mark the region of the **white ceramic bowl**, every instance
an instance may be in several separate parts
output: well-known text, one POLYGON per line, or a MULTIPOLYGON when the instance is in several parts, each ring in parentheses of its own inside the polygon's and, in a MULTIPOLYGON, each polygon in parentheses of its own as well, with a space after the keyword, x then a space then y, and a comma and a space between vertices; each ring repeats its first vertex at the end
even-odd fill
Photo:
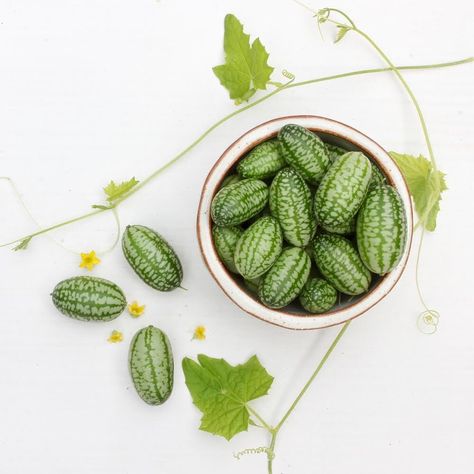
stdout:
POLYGON ((404 179, 398 167, 385 150, 370 138, 358 131, 342 123, 324 117, 304 115, 281 117, 261 124, 244 134, 227 148, 212 168, 203 185, 197 218, 197 233, 203 259, 212 276, 228 297, 244 311, 262 320, 285 328, 303 330, 322 328, 342 323, 361 315, 374 306, 391 291, 403 273, 410 252, 413 230, 413 221, 411 199, 404 179), (258 144, 275 136, 283 125, 291 123, 301 125, 320 135, 323 140, 348 149, 361 151, 378 165, 387 178, 388 182, 396 188, 400 195, 405 207, 407 226, 407 244, 399 263, 390 273, 375 280, 367 293, 353 300, 337 306, 328 312, 317 315, 305 314, 301 309, 289 307, 277 310, 264 306, 234 275, 227 271, 217 255, 212 239, 210 210, 212 200, 224 178, 242 157, 258 144))

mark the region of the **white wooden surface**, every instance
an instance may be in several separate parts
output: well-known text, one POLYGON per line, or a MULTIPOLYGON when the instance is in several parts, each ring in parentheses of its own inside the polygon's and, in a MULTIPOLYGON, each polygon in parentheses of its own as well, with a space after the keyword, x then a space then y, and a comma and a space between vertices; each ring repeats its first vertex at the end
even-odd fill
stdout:
MULTIPOLYGON (((130 272, 118 248, 105 257, 93 274, 118 281, 129 297, 147 304, 146 314, 136 321, 125 314, 110 324, 84 324, 58 315, 48 296, 56 281, 81 272, 77 257, 45 238, 36 239, 25 253, 0 250, 0 474, 98 474, 265 473, 264 455, 233 459, 233 452, 268 443, 263 431, 253 430, 229 442, 197 430, 200 415, 192 404, 180 369, 181 358, 202 352, 238 363, 255 353, 276 379, 270 395, 255 404, 269 420, 278 420, 336 334, 337 328, 307 333, 290 332, 250 318, 229 303, 208 274, 199 256, 194 227, 198 195, 207 171, 226 146, 247 129, 276 116, 300 113, 326 115, 358 128, 389 149, 414 153, 426 152, 413 108, 394 77, 383 75, 347 79, 287 91, 221 127, 189 155, 120 208, 121 222, 152 225, 172 241, 183 260, 187 290, 161 295, 146 287, 130 272), (156 324, 170 334, 177 364, 173 397, 162 407, 148 407, 135 395, 127 370, 128 343, 134 332, 145 324, 156 324), (197 324, 205 324, 209 335, 205 342, 190 341, 197 324), (112 328, 124 331, 126 341, 115 345, 105 342, 112 328)), ((299 80, 381 64, 379 59, 361 39, 349 36, 338 46, 321 40, 310 14, 288 0, 243 1, 121 0, 84 1, 68 0, 0 0, 0 175, 13 177, 37 220, 46 225, 83 212, 102 199, 101 189, 109 179, 142 178, 192 141, 202 130, 234 108, 210 69, 222 61, 222 24, 225 13, 234 12, 252 34, 259 35, 271 54, 271 65, 294 72, 299 80)), ((284 427, 277 443, 276 474, 397 474, 401 473, 466 474, 473 468, 474 319, 472 281, 474 226, 472 219, 473 73, 473 66, 406 74, 426 113, 440 167, 447 173, 450 191, 444 196, 437 233, 427 236, 422 261, 422 281, 427 300, 442 314, 437 334, 423 336, 414 325, 420 308, 415 289, 413 260, 393 295, 352 325, 309 393, 284 427)), ((439 62, 472 55, 474 5, 466 0, 446 2, 381 2, 340 0, 335 6, 350 12, 358 25, 372 34, 398 64, 439 62)), ((54 237, 77 251, 101 250, 113 239, 113 221, 109 215, 54 233, 54 237)), ((34 229, 5 182, 0 181, 0 241, 11 239, 34 229)))

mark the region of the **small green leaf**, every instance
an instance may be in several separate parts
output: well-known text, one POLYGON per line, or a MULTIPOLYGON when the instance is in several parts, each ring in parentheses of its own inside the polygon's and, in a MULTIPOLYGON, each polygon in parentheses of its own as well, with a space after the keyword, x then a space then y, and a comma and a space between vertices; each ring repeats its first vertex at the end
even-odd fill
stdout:
POLYGON ((258 88, 264 90, 270 81, 270 77, 274 69, 267 62, 269 55, 266 51, 259 38, 255 39, 250 46, 250 36, 244 33, 243 26, 237 18, 233 14, 228 14, 225 18, 224 48, 225 54, 225 64, 214 67, 213 71, 221 83, 229 92, 230 97, 238 104, 244 101, 248 101, 258 88))
POLYGON ((433 172, 432 163, 421 155, 417 157, 405 154, 401 154, 391 151, 390 155, 395 160, 406 180, 410 193, 413 198, 420 225, 429 231, 434 231, 436 227, 436 221, 438 213, 440 209, 441 194, 447 189, 445 178, 445 174, 440 171, 433 172))
POLYGON ((334 43, 337 43, 343 39, 346 34, 351 28, 344 26, 337 26, 338 29, 336 37, 334 41, 334 43))
POLYGON ((250 423, 250 416, 246 403, 267 394, 273 382, 273 378, 260 363, 256 356, 251 357, 246 363, 235 366, 228 364, 225 360, 213 358, 201 354, 197 356, 198 362, 188 358, 184 358, 182 364, 186 384, 189 390, 195 405, 202 413, 200 429, 225 438, 229 440, 238 433, 247 430, 250 423))
POLYGON ((22 240, 18 245, 13 248, 13 251, 23 250, 27 249, 27 248, 29 244, 32 239, 32 236, 31 236, 22 240))
POLYGON ((118 184, 112 181, 104 188, 104 191, 107 196, 107 201, 112 204, 112 203, 125 194, 130 191, 133 187, 137 185, 139 181, 132 177, 129 181, 125 181, 118 184))
POLYGON ((109 210, 113 208, 110 206, 94 204, 94 205, 90 206, 94 209, 107 210, 109 210))

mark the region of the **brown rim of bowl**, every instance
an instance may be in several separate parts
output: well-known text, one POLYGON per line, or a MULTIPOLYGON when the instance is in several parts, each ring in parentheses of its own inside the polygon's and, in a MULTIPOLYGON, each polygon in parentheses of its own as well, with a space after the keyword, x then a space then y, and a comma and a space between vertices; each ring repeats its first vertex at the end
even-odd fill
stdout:
MULTIPOLYGON (((242 134, 229 145, 215 162, 208 173, 201 190, 196 221, 197 235, 201 256, 205 265, 212 277, 227 297, 244 312, 264 322, 279 327, 296 331, 306 331, 326 328, 339 325, 357 318, 372 308, 387 296, 397 284, 404 272, 409 258, 413 236, 413 232, 411 232, 407 241, 408 249, 408 256, 401 269, 399 276, 380 298, 364 310, 342 322, 329 324, 316 328, 293 328, 267 320, 244 308, 233 298, 226 291, 208 263, 202 244, 199 217, 201 213, 203 197, 211 174, 233 146, 246 135, 263 126, 286 119, 295 119, 316 118, 339 124, 358 133, 377 146, 389 156, 396 168, 400 171, 404 184, 408 188, 405 178, 397 164, 385 149, 372 139, 358 130, 342 122, 322 116, 303 114, 301 115, 291 115, 278 117, 261 123, 242 134)), ((319 314, 301 314, 275 310, 286 316, 297 318, 320 317, 337 314, 347 309, 355 306, 368 297, 383 281, 388 274, 382 276, 370 290, 357 300, 341 308, 319 314)), ((384 166, 377 161, 370 152, 346 136, 323 128, 305 127, 316 133, 321 132, 347 141, 368 155, 382 170, 389 183, 393 185, 390 175, 384 166)), ((218 189, 230 169, 249 151, 259 144, 276 136, 278 132, 270 132, 264 137, 253 142, 243 149, 240 154, 228 167, 214 189, 218 189)), ((219 264, 229 276, 234 278, 218 258, 219 264)), ((409 204, 409 213, 413 221, 413 207, 410 199, 409 204)), ((259 300, 250 295, 259 306, 268 309, 259 300)), ((207 226, 212 226, 211 217, 209 213, 207 226)), ((213 240, 212 247, 216 257, 218 257, 213 240)), ((243 291, 236 282, 234 283, 243 291)))

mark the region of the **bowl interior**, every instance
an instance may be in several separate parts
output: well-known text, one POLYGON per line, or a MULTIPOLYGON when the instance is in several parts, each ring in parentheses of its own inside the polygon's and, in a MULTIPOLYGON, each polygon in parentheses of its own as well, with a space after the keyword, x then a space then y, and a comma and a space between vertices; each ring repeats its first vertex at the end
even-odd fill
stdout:
POLYGON ((402 175, 391 158, 380 146, 364 135, 348 126, 325 118, 312 116, 292 116, 274 120, 258 126, 241 137, 227 149, 210 172, 204 185, 198 213, 198 234, 202 255, 213 277, 229 297, 239 306, 247 312, 259 318, 284 327, 295 329, 312 329, 338 324, 361 314, 382 299, 394 286, 403 271, 410 248, 412 231, 412 214, 410 197, 402 175), (234 172, 237 164, 250 150, 260 143, 277 136, 279 129, 287 123, 297 123, 315 132, 324 142, 339 146, 349 151, 361 151, 379 168, 386 178, 388 183, 395 187, 400 194, 404 203, 407 220, 407 242, 405 251, 397 267, 388 274, 383 276, 373 275, 371 285, 367 293, 354 297, 340 294, 338 302, 330 311, 320 314, 312 314, 295 304, 276 310, 265 307, 254 293, 244 283, 242 277, 229 272, 219 260, 211 235, 210 203, 226 176, 234 172))

